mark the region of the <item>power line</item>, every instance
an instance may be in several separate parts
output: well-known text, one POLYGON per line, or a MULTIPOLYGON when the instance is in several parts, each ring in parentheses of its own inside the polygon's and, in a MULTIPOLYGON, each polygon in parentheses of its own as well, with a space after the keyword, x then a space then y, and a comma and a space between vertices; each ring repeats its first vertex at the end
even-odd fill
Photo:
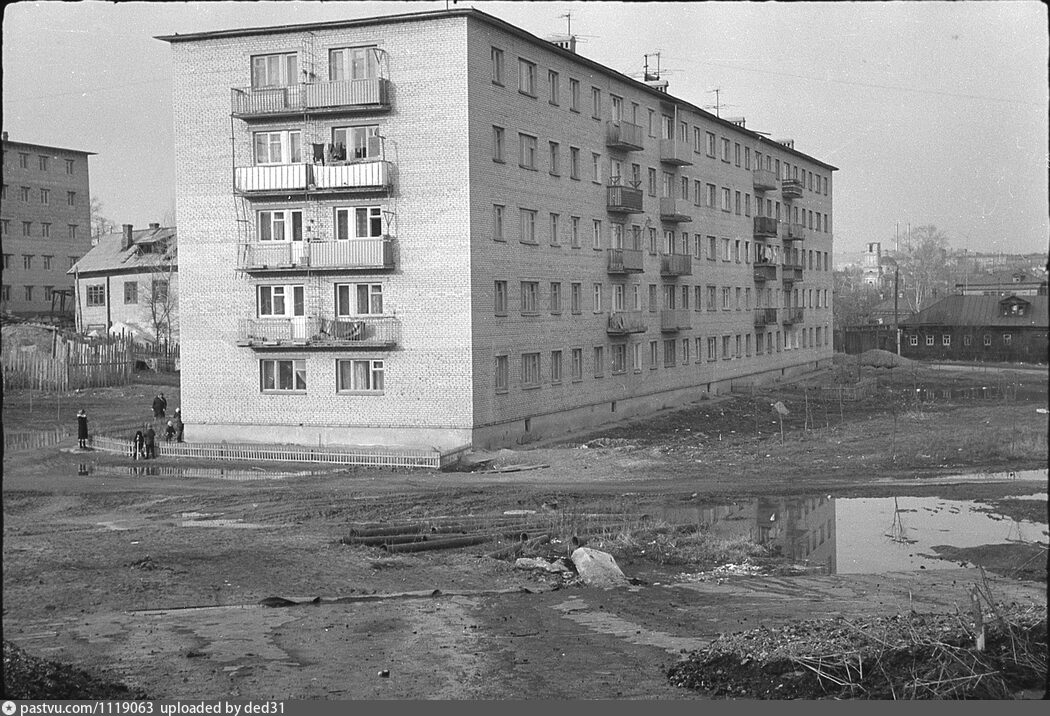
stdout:
POLYGON ((46 99, 66 96, 83 95, 100 92, 147 84, 155 84, 159 82, 170 81, 168 78, 160 79, 159 78, 106 87, 102 87, 58 93, 43 95, 10 97, 5 95, 4 99, 13 102, 41 99, 46 99))

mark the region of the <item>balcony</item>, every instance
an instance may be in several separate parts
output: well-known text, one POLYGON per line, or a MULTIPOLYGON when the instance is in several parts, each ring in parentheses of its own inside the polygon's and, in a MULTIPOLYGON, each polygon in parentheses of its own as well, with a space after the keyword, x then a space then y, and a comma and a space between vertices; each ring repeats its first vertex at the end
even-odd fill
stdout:
POLYGON ((777 309, 773 308, 757 308, 754 313, 754 327, 763 327, 769 325, 773 325, 777 323, 777 309))
POLYGON ((630 249, 608 249, 608 266, 607 270, 609 274, 619 274, 640 273, 644 271, 643 254, 642 250, 630 249))
POLYGON ((644 149, 643 140, 643 131, 640 125, 624 121, 606 121, 606 146, 611 149, 626 151, 640 151, 644 149))
POLYGON ((674 197, 660 197, 660 221, 679 223, 693 221, 691 216, 677 211, 676 200, 674 197))
POLYGON ((754 281, 758 282, 773 281, 777 280, 777 269, 775 264, 771 263, 757 263, 753 265, 754 281))
POLYGON ((232 88, 231 115, 244 120, 265 119, 309 115, 338 114, 383 111, 390 110, 390 92, 388 80, 380 78, 310 83, 278 87, 252 88, 232 88))
POLYGON ((805 237, 805 229, 803 224, 797 223, 789 223, 787 226, 787 233, 786 240, 797 241, 803 241, 805 237))
POLYGON ((643 193, 641 189, 620 185, 609 185, 607 189, 607 211, 615 213, 633 214, 643 212, 643 193))
POLYGON ((237 345, 261 349, 313 348, 320 349, 332 348, 345 349, 363 348, 370 349, 395 347, 399 343, 400 323, 395 317, 369 317, 335 318, 320 316, 302 316, 290 318, 275 318, 241 319, 238 326, 237 345))
POLYGON ((394 240, 390 237, 326 241, 258 242, 240 244, 238 268, 247 271, 298 271, 310 269, 315 270, 354 270, 377 271, 394 269, 394 240))
POLYGON ((755 238, 763 238, 776 237, 778 233, 778 221, 773 217, 755 216, 753 219, 753 233, 755 238))
POLYGON ((368 160, 344 164, 317 165, 306 163, 236 167, 234 177, 234 192, 244 196, 270 196, 309 192, 330 194, 387 192, 392 188, 392 174, 390 162, 380 160, 368 160))
POLYGON ((691 311, 684 309, 665 309, 660 312, 661 332, 677 332, 680 330, 691 328, 691 311))
POLYGON ((778 186, 777 178, 774 172, 770 170, 760 169, 755 169, 753 173, 753 185, 755 190, 761 192, 776 190, 778 186))
POLYGON ((661 139, 659 145, 660 162, 667 164, 682 166, 682 165, 692 165, 691 153, 691 149, 686 142, 680 142, 673 139, 661 139))
POLYGON ((803 281, 803 269, 802 265, 784 263, 782 267, 782 280, 786 283, 791 283, 803 281))
POLYGON ((803 308, 799 307, 791 307, 783 309, 783 324, 786 325, 795 324, 803 322, 803 308))
POLYGON ((645 332, 648 328, 642 311, 618 311, 610 314, 608 318, 607 330, 607 334, 612 335, 625 335, 645 332))
POLYGON ((691 256, 681 254, 661 255, 661 262, 660 275, 669 277, 678 276, 692 275, 691 256))
POLYGON ((784 200, 790 200, 800 198, 803 192, 803 185, 801 181, 796 179, 785 179, 782 181, 781 188, 782 196, 784 200))

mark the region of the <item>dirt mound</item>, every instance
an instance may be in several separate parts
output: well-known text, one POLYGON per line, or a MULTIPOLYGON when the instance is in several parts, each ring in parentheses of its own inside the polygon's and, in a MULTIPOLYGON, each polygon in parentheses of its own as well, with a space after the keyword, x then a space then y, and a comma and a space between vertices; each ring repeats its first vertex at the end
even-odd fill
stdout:
POLYGON ((852 366, 857 365, 858 360, 857 356, 843 353, 834 353, 832 359, 833 366, 852 366))
POLYGON ((113 699, 120 700, 151 698, 140 690, 131 688, 107 677, 65 664, 32 656, 6 639, 3 643, 3 690, 5 698, 27 700, 74 699, 113 699))
POLYGON ((902 357, 888 351, 877 349, 872 349, 861 354, 857 357, 859 365, 881 368, 890 368, 908 366, 912 365, 914 361, 902 357))

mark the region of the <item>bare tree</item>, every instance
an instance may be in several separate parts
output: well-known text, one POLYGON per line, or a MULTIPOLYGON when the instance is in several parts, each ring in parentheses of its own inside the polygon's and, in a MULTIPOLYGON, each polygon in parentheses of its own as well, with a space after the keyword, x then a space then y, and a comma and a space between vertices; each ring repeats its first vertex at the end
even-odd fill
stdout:
POLYGON ((162 343, 170 344, 173 328, 173 323, 177 318, 177 288, 173 285, 177 274, 177 248, 173 239, 164 253, 158 257, 151 275, 147 306, 155 340, 158 345, 162 343))
POLYGON ((103 215, 103 205, 100 199, 96 196, 92 196, 89 203, 90 209, 90 228, 92 245, 97 244, 100 237, 106 234, 112 233, 117 227, 116 223, 103 215))
POLYGON ((863 268, 852 266, 834 272, 834 324, 837 329, 868 324, 872 321, 874 309, 881 299, 878 290, 865 282, 863 268))
POLYGON ((924 225, 914 229, 909 239, 895 257, 900 268, 901 292, 910 311, 916 312, 926 308, 934 299, 949 294, 951 279, 949 259, 953 257, 947 236, 933 225, 924 225))

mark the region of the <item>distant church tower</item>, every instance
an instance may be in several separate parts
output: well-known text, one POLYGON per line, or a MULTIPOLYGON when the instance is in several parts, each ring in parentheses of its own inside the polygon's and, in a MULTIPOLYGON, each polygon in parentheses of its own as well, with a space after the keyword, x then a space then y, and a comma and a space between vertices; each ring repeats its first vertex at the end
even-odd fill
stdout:
POLYGON ((863 265, 864 280, 865 284, 881 290, 882 286, 884 269, 881 259, 881 242, 869 242, 867 245, 867 250, 864 256, 863 265))

